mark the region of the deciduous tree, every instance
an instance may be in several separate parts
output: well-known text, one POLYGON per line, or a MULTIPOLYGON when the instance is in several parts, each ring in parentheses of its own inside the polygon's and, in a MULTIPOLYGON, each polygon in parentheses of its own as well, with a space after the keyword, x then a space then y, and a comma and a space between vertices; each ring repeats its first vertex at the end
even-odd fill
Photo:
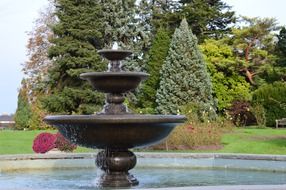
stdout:
POLYGON ((45 91, 45 81, 47 78, 48 69, 52 66, 52 61, 48 57, 48 48, 51 47, 50 39, 54 36, 50 26, 56 23, 56 19, 53 13, 54 9, 53 5, 49 4, 47 8, 40 12, 39 18, 35 21, 35 25, 32 31, 28 33, 29 37, 27 47, 28 55, 28 59, 23 65, 23 70, 26 77, 26 82, 29 83, 28 87, 32 87, 28 91, 31 97, 36 97, 38 93, 45 91))
POLYGON ((250 100, 251 95, 250 92, 250 84, 246 81, 244 76, 241 76, 238 71, 239 65, 236 59, 236 57, 231 46, 227 44, 228 39, 224 39, 218 40, 211 39, 207 40, 201 45, 202 51, 205 57, 211 77, 215 96, 218 102, 218 110, 222 111, 227 108, 229 108, 234 100, 250 100))

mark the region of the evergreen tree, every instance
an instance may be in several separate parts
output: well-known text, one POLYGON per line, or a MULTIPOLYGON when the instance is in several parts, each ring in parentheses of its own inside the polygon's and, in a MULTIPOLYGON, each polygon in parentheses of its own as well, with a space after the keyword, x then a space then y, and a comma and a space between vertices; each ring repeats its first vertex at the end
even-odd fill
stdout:
POLYGON ((135 0, 102 0, 102 4, 104 31, 104 47, 110 49, 114 42, 118 42, 119 47, 123 49, 128 49, 132 48, 133 40, 135 37, 133 33, 136 27, 135 18, 134 20, 135 14, 135 0))
POLYGON ((263 73, 265 77, 264 76, 265 80, 269 83, 273 83, 275 81, 286 81, 286 28, 284 27, 283 26, 280 30, 279 35, 276 36, 278 40, 275 46, 275 52, 274 52, 277 57, 277 59, 276 63, 270 73, 269 71, 266 76, 265 73, 263 73))
POLYGON ((104 45, 105 48, 111 48, 114 42, 118 42, 120 48, 123 49, 133 50, 133 56, 127 59, 123 65, 125 70, 134 70, 138 71, 142 70, 143 61, 142 57, 145 52, 148 48, 150 44, 149 33, 150 35, 149 29, 143 21, 142 23, 140 12, 140 8, 135 5, 135 0, 103 0, 101 4, 102 8, 103 17, 102 19, 103 23, 104 45))
POLYGON ((167 30, 162 28, 160 28, 157 33, 154 40, 151 48, 148 54, 149 58, 149 60, 146 66, 146 70, 150 75, 148 79, 148 80, 143 83, 141 91, 143 92, 139 95, 141 95, 140 100, 141 107, 146 108, 153 110, 157 107, 156 102, 156 94, 158 87, 159 89, 160 76, 159 74, 162 66, 167 56, 168 51, 170 42, 170 38, 167 30))
POLYGON ((286 28, 284 27, 282 27, 279 33, 279 35, 277 35, 278 41, 276 45, 276 49, 275 47, 278 57, 278 65, 283 66, 285 66, 286 68, 286 28))
POLYGON ((172 39, 166 60, 162 67, 161 74, 160 86, 157 92, 156 101, 158 104, 158 112, 165 114, 176 114, 180 107, 190 103, 195 103, 200 105, 205 110, 214 117, 215 113, 215 103, 212 94, 212 87, 209 74, 207 72, 207 68, 197 44, 197 40, 189 28, 186 19, 183 19, 179 28, 176 29, 172 39))
POLYGON ((254 86, 258 86, 266 83, 265 78, 272 72, 275 61, 275 57, 272 53, 275 47, 273 42, 274 32, 278 29, 276 19, 272 18, 256 18, 242 17, 243 25, 232 29, 232 36, 229 43, 232 44, 234 50, 240 64, 239 72, 245 73, 244 74, 250 84, 254 86))
POLYGON ((18 103, 16 112, 14 117, 15 121, 15 128, 18 129, 22 129, 20 130, 27 128, 25 129, 29 128, 30 120, 32 116, 32 114, 28 99, 27 94, 27 90, 28 90, 26 81, 23 79, 22 81, 22 85, 18 95, 18 103))
POLYGON ((231 11, 231 7, 229 6, 221 0, 178 0, 180 1, 172 0, 154 0, 149 2, 152 6, 152 22, 156 29, 163 27, 170 29, 173 33, 180 23, 182 18, 185 17, 193 32, 198 38, 200 42, 207 38, 219 38, 226 34, 226 33, 230 32, 230 24, 235 23, 236 19, 234 15, 234 11, 231 11))
POLYGON ((201 42, 205 39, 210 37, 213 38, 219 38, 231 31, 230 24, 234 23, 236 20, 234 11, 231 11, 231 7, 221 0, 180 0, 180 3, 182 3, 182 8, 179 14, 185 16, 193 32, 198 38, 201 42))
POLYGON ((53 65, 49 72, 49 86, 51 90, 51 95, 43 99, 43 105, 49 112, 58 113, 83 113, 85 114, 92 113, 99 110, 103 102, 103 94, 92 91, 89 84, 78 77, 82 72, 99 71, 106 70, 106 63, 103 63, 96 50, 96 48, 102 48, 103 40, 102 28, 103 28, 101 19, 103 15, 100 2, 91 0, 79 0, 75 1, 71 0, 55 0, 55 5, 56 7, 55 14, 59 20, 52 28, 55 37, 52 40, 53 45, 49 50, 49 56, 53 61, 53 65))

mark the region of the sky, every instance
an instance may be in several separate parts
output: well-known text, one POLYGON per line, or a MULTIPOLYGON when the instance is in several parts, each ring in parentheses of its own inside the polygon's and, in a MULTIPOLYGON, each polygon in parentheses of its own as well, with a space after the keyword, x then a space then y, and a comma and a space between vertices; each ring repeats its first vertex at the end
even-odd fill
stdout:
MULTIPOLYGON (((27 59, 26 45, 28 40, 27 32, 31 31, 34 25, 34 21, 38 18, 40 10, 44 9, 48 2, 47 0, 0 0, 0 114, 6 113, 7 115, 16 112, 18 91, 23 77, 22 69, 22 65, 27 59)), ((286 0, 224 0, 229 5, 231 5, 233 10, 239 15, 254 17, 274 17, 278 19, 279 25, 286 25, 286 13, 285 9, 286 5, 286 0)))

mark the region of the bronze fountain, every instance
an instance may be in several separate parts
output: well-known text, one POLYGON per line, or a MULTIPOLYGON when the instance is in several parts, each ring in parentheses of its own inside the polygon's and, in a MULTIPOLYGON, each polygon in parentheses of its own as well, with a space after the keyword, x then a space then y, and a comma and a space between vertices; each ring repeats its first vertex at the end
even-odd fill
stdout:
POLYGON ((128 150, 132 148, 148 146, 159 142, 168 136, 175 127, 186 120, 185 116, 181 115, 144 115, 131 113, 123 103, 125 99, 124 93, 135 89, 141 81, 146 79, 149 75, 141 72, 126 72, 121 70, 121 61, 132 54, 132 51, 124 50, 111 49, 97 51, 100 55, 109 60, 109 68, 107 72, 98 72, 84 73, 80 75, 81 78, 89 81, 95 90, 106 93, 106 102, 102 111, 93 115, 68 115, 46 116, 44 121, 58 128, 60 133, 72 142, 84 147, 102 149, 97 155, 96 162, 97 167, 104 171, 98 178, 98 185, 102 187, 127 187, 134 186, 139 184, 138 180, 132 175, 128 171, 135 167, 136 163, 136 157, 134 153, 128 150))

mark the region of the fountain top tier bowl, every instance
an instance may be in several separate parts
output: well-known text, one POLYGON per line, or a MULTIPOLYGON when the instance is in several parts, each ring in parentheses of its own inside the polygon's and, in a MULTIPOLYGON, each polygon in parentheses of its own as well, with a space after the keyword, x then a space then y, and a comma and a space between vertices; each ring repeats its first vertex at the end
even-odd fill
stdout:
POLYGON ((104 50, 99 50, 98 53, 103 57, 111 61, 118 61, 122 60, 131 55, 132 55, 132 51, 128 50, 124 50, 112 49, 102 49, 104 50))

